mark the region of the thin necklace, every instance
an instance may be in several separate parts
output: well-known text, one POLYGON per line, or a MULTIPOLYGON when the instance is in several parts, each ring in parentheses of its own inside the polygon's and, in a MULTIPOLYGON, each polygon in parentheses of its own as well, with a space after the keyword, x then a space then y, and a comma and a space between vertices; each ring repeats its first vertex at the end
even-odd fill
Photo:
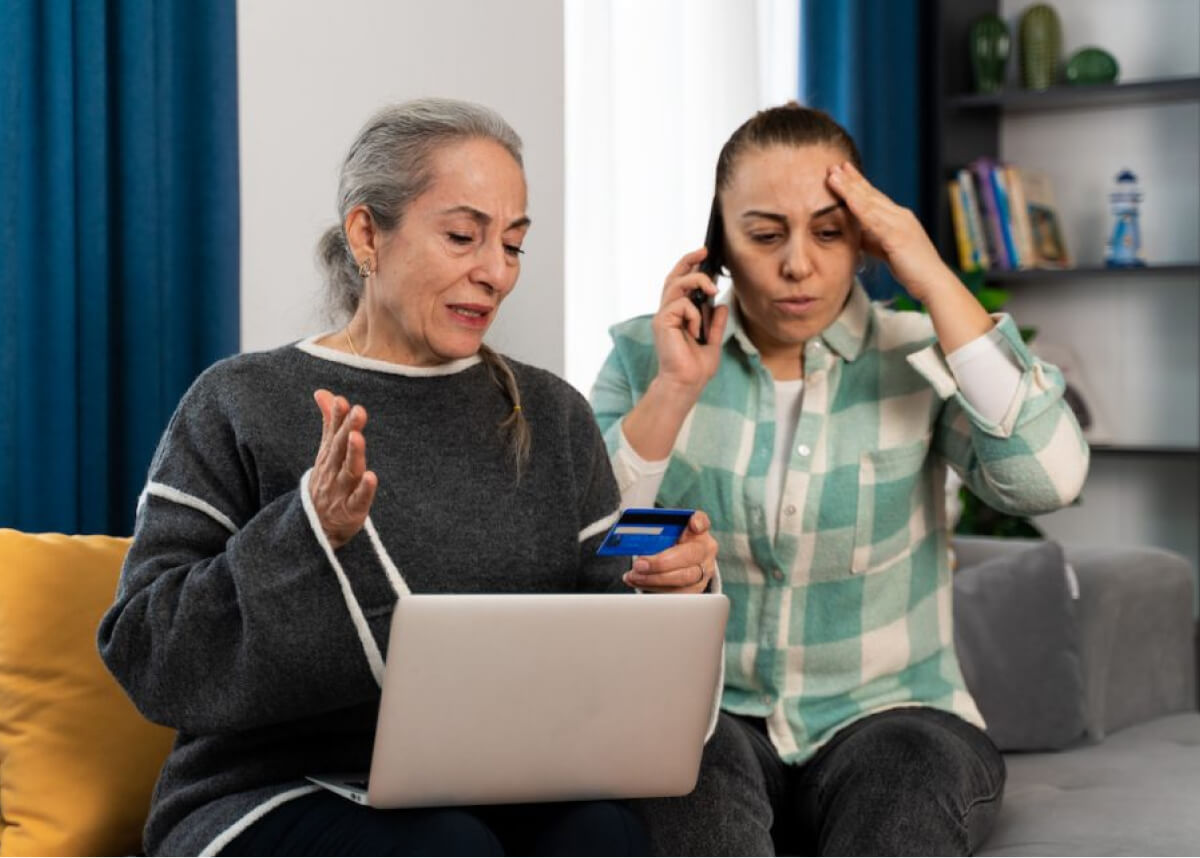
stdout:
POLYGON ((351 350, 356 357, 361 357, 361 356, 356 347, 350 333, 349 325, 348 324, 345 330, 345 335, 351 350))

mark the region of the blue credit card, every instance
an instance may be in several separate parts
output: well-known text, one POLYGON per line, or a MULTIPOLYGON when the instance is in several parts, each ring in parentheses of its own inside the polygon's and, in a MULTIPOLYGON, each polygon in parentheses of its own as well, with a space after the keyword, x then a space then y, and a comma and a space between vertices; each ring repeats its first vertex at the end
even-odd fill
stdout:
POLYGON ((648 556, 656 554, 675 545, 683 534, 694 511, 690 509, 644 509, 633 508, 624 510, 618 520, 610 529, 596 553, 600 556, 648 556))

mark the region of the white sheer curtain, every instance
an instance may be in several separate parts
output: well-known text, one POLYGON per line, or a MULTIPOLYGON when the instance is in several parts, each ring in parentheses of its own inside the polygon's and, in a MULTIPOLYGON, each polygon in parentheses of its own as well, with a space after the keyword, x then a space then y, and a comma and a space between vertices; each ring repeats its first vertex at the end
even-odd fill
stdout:
POLYGON ((566 128, 565 280, 566 378, 587 394, 609 349, 608 327, 619 320, 656 310, 663 278, 679 257, 702 244, 711 198, 714 168, 719 149, 730 133, 756 110, 797 97, 800 0, 565 0, 566 128))

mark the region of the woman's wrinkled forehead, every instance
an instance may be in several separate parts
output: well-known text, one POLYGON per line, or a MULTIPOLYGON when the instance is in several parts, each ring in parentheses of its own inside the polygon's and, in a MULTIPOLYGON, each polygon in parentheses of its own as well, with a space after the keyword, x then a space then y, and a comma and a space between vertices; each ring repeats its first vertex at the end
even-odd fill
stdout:
POLYGON ((725 143, 718 158, 716 173, 716 187, 719 193, 730 183, 736 164, 745 153, 755 149, 782 146, 799 147, 829 145, 841 149, 848 160, 861 170, 862 166, 860 155, 852 137, 832 116, 821 110, 802 106, 794 102, 761 111, 742 124, 725 143))
POLYGON ((527 183, 522 165, 505 147, 488 138, 468 138, 444 143, 432 152, 428 164, 428 181, 418 200, 423 206, 436 208, 467 207, 486 212, 491 216, 508 220, 524 216, 527 203, 527 183))
POLYGON ((821 143, 798 145, 780 144, 751 148, 742 152, 733 166, 728 184, 721 194, 727 217, 738 218, 744 209, 758 209, 797 213, 806 212, 810 215, 836 205, 838 199, 829 188, 826 181, 830 167, 850 159, 848 153, 835 145, 821 143))

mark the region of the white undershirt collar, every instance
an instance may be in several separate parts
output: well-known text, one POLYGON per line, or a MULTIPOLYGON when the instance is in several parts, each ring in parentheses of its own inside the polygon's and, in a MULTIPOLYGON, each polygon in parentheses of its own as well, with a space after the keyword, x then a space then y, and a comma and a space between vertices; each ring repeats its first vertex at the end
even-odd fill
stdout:
POLYGON ((404 376, 421 377, 452 375, 470 368, 481 362, 481 357, 477 354, 435 366, 414 366, 390 362, 373 358, 358 356, 317 344, 316 341, 328 336, 331 332, 317 334, 296 343, 296 348, 317 358, 358 368, 404 376))

